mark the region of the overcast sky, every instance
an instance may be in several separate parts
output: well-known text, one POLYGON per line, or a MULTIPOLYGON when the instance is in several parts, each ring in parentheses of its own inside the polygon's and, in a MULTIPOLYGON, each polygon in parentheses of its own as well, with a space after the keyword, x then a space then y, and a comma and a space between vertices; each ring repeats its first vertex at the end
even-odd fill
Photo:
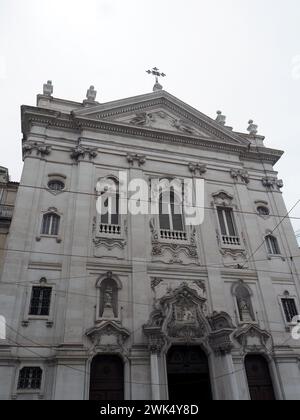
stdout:
MULTIPOLYGON (((210 116, 215 118, 215 112, 220 108, 227 117, 227 123, 237 130, 246 131, 248 119, 252 117, 259 126, 259 133, 266 135, 266 146, 282 149, 286 152, 280 163, 275 166, 285 183, 284 191, 287 207, 291 208, 300 197, 299 181, 300 119, 300 0, 83 0, 0 0, 0 116, 1 120, 0 165, 8 167, 13 180, 19 180, 22 169, 21 148, 20 110, 22 104, 35 105, 35 95, 42 92, 42 84, 49 79, 54 80, 54 96, 81 101, 85 96, 88 87, 93 83, 98 91, 98 101, 103 102, 150 92, 154 81, 144 71, 156 65, 169 76, 163 80, 164 89, 210 116)), ((300 204, 292 214, 300 218, 300 204)), ((300 220, 294 222, 295 229, 300 229, 300 220)))

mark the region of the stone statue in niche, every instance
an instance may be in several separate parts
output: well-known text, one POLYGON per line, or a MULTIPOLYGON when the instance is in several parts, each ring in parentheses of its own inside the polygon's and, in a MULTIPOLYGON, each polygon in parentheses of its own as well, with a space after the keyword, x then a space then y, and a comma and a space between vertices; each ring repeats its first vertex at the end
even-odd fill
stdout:
POLYGON ((101 292, 100 313, 100 317, 103 318, 108 319, 117 318, 118 314, 117 305, 117 287, 113 279, 107 279, 102 283, 101 288, 101 292))
POLYGON ((239 312, 241 321, 246 322, 253 322, 253 318, 252 313, 250 302, 243 298, 240 298, 237 300, 239 312))

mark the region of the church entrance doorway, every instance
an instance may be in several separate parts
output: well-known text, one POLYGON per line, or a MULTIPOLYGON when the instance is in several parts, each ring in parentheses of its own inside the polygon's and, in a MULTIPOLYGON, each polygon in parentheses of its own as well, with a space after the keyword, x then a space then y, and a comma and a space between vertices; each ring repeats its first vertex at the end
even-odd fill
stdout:
POLYGON ((257 355, 248 355, 245 359, 245 365, 248 382, 249 389, 251 400, 276 400, 275 396, 271 377, 267 360, 263 356, 257 355))
POLYGON ((90 400, 109 401, 124 400, 124 367, 123 362, 120 357, 113 355, 98 355, 93 360, 91 364, 90 385, 90 400))
POLYGON ((189 400, 200 401, 212 400, 211 385, 210 380, 208 360, 206 355, 200 347, 188 346, 172 346, 167 355, 167 370, 168 378, 169 400, 172 401, 189 400))

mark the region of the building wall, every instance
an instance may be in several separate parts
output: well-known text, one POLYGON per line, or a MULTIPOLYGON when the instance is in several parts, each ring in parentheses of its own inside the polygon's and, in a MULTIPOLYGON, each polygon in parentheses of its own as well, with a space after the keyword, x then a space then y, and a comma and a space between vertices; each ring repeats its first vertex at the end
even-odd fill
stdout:
POLYGON ((4 251, 6 243, 7 236, 9 232, 9 228, 11 223, 16 196, 17 195, 18 183, 10 182, 9 177, 8 171, 6 168, 0 167, 0 275, 1 273, 3 264, 4 256, 4 251))
MULTIPOLYGON (((24 150, 24 167, 8 242, 8 248, 0 288, 0 307, 7 320, 8 339, 0 345, 0 398, 89 399, 90 360, 97 354, 119 353, 125 362, 125 399, 163 399, 168 397, 166 366, 166 354, 171 344, 184 342, 179 337, 153 344, 143 328, 150 320, 155 304, 161 303, 169 296, 176 298, 176 290, 182 288, 203 303, 203 322, 210 331, 209 336, 191 342, 202 346, 208 355, 214 399, 250 399, 243 359, 249 353, 263 353, 269 364, 277 399, 300 399, 300 372, 299 367, 300 343, 292 339, 279 300, 287 292, 299 303, 299 267, 297 258, 299 251, 289 219, 285 219, 275 231, 282 255, 268 256, 264 236, 273 230, 287 211, 277 184, 267 187, 261 182, 264 177, 278 178, 271 162, 244 158, 238 152, 209 148, 160 142, 113 132, 84 128, 64 129, 40 122, 29 126, 25 139, 30 148, 24 150), (140 178, 147 180, 159 176, 199 179, 199 174, 189 172, 190 162, 205 164, 205 222, 194 231, 187 226, 188 241, 184 244, 156 241, 155 235, 159 230, 157 217, 148 215, 122 216, 121 236, 100 235, 96 203, 95 187, 98 180, 108 176, 118 176, 118 170, 125 171, 129 180, 140 178), (110 273, 119 285, 118 300, 118 319, 113 321, 113 331, 107 332, 107 320, 99 320, 100 283, 110 273), (215 207, 219 201, 227 201, 234 210, 235 222, 241 242, 239 246, 223 246, 215 207), (29 317, 28 313, 32 285, 38 285, 43 277, 53 289, 50 315, 46 317, 29 317), (233 288, 240 280, 250 289, 255 321, 251 325, 240 322, 233 288), (21 367, 39 365, 44 370, 41 391, 22 392, 16 388, 21 367), (54 211, 62 217, 58 238, 41 236, 42 217, 46 211, 54 211), (222 330, 221 343, 212 344, 213 326, 219 313, 226 326, 222 330), (48 182, 54 177, 64 180, 66 190, 56 195, 47 188, 48 182), (97 155, 70 156, 78 142, 83 148, 96 149, 97 155), (258 216, 256 202, 266 202, 272 216, 258 216), (232 347, 225 349, 226 329, 231 328, 228 320, 227 313, 233 324, 230 337, 232 347), (231 169, 247 170, 250 181, 232 175, 231 169), (146 157, 146 162, 130 161, 128 153, 146 157), (45 146, 45 139, 51 148, 46 153, 39 150, 35 144, 45 146), (153 380, 158 376, 159 386, 153 380)), ((53 102, 45 97, 39 99, 42 107, 54 107, 53 102)), ((250 141, 262 141, 259 136, 250 141)), ((60 111, 64 105, 59 101, 60 111)))

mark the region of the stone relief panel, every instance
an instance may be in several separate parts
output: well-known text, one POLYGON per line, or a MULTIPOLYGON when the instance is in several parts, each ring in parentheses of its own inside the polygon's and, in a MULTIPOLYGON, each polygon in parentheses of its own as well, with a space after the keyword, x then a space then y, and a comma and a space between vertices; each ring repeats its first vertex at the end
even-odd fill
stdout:
MULTIPOLYGON (((157 294, 154 303, 155 308, 150 315, 149 323, 144 326, 144 333, 148 338, 151 351, 155 350, 154 342, 159 342, 159 346, 155 346, 158 353, 166 343, 189 344, 195 343, 200 344, 201 342, 205 345, 210 347, 215 353, 223 353, 230 352, 233 347, 231 336, 235 328, 232 323, 230 316, 225 313, 214 313, 208 317, 207 308, 207 299, 201 296, 201 291, 204 296, 205 290, 205 284, 201 281, 196 281, 193 288, 186 282, 180 284, 180 286, 173 289, 169 286, 165 294, 161 297, 157 294)), ((152 279, 152 286, 155 290, 163 285, 164 282, 157 279, 152 279)))
POLYGON ((115 121, 121 122, 135 126, 140 127, 151 128, 161 130, 171 131, 188 135, 195 135, 208 138, 208 134, 198 128, 192 123, 185 119, 172 114, 162 109, 155 109, 157 110, 145 111, 140 111, 122 118, 116 119, 115 121))

